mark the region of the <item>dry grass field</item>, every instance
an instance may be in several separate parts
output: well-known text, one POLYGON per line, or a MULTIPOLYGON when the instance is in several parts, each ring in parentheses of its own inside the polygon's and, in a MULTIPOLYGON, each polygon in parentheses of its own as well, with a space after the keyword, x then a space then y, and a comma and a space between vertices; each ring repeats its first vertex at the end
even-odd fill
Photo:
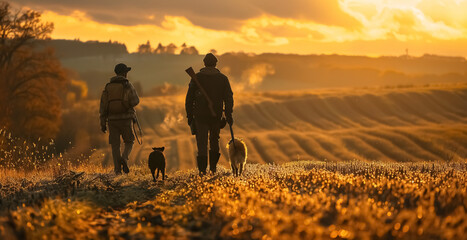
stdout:
POLYGON ((361 162, 331 163, 312 161, 300 161, 286 164, 247 164, 246 174, 238 178, 233 177, 227 169, 221 168, 217 175, 210 175, 200 178, 194 170, 173 172, 165 182, 152 183, 146 168, 134 167, 129 175, 116 177, 107 169, 96 167, 82 167, 57 173, 47 170, 22 177, 7 171, 1 171, 14 177, 8 179, 2 178, 2 210, 12 206, 20 206, 0 216, 0 238, 5 239, 464 239, 467 228, 466 214, 467 202, 467 165, 463 163, 440 164, 414 163, 365 163, 361 162))

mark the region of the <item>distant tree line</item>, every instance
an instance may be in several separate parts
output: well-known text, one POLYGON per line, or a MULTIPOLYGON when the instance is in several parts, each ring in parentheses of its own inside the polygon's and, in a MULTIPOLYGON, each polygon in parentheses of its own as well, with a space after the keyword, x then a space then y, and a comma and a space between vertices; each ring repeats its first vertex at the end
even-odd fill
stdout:
POLYGON ((108 42, 90 41, 83 42, 78 39, 72 40, 60 40, 54 39, 52 40, 38 40, 38 50, 42 50, 45 48, 51 48, 55 49, 56 55, 59 59, 71 58, 75 58, 93 56, 106 56, 115 57, 129 53, 125 44, 114 41, 109 40, 108 42))
POLYGON ((179 47, 178 48, 175 44, 171 43, 166 46, 164 46, 160 42, 156 48, 152 48, 150 41, 148 40, 147 42, 139 45, 137 51, 137 53, 142 54, 151 54, 164 55, 162 54, 173 55, 177 54, 184 55, 199 55, 199 51, 197 50, 195 46, 189 46, 185 43, 184 43, 179 47))

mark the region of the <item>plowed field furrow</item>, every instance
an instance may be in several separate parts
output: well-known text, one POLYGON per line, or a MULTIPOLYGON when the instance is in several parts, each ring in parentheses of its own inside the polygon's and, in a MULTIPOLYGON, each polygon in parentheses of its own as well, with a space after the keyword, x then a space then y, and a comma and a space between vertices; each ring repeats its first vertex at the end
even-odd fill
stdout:
POLYGON ((428 115, 432 115, 432 111, 426 111, 425 106, 416 106, 420 104, 417 104, 418 99, 417 99, 412 95, 413 96, 408 96, 405 94, 394 94, 393 98, 396 104, 404 110, 406 114, 409 114, 413 116, 413 119, 417 120, 418 123, 438 123, 442 122, 440 120, 428 115))
POLYGON ((248 161, 251 163, 273 163, 271 162, 266 162, 270 159, 264 154, 264 149, 261 148, 257 148, 256 142, 255 139, 254 141, 255 137, 249 137, 243 139, 248 149, 248 161))
POLYGON ((290 160, 295 159, 299 159, 301 153, 303 156, 303 151, 297 143, 287 134, 286 133, 278 134, 274 133, 276 134, 270 134, 268 138, 274 141, 278 148, 280 148, 282 152, 285 156, 288 156, 290 160))
POLYGON ((442 154, 442 156, 444 160, 454 158, 463 158, 463 159, 467 158, 467 154, 465 154, 465 148, 464 150, 465 145, 460 144, 454 140, 449 136, 444 136, 440 134, 438 134, 428 133, 427 135, 439 148, 442 154))
POLYGON ((360 106, 362 99, 354 96, 349 96, 351 97, 345 97, 344 100, 346 103, 348 108, 352 110, 352 111, 356 113, 354 114, 360 117, 360 122, 359 120, 360 125, 365 127, 369 127, 377 125, 381 125, 381 123, 377 121, 369 114, 360 106))
MULTIPOLYGON (((326 108, 325 100, 319 98, 314 101, 308 101, 308 105, 312 108, 309 111, 316 114, 319 118, 323 120, 324 125, 324 129, 332 129, 339 128, 342 126, 340 121, 338 121, 342 118, 338 115, 336 115, 329 111, 327 107, 326 108)), ((306 105, 303 105, 304 109, 305 112, 309 109, 306 109, 306 105)))
POLYGON ((376 130, 374 131, 366 131, 366 135, 367 134, 380 138, 385 139, 395 145, 402 150, 411 155, 416 159, 426 161, 436 159, 437 157, 431 153, 422 148, 416 144, 407 137, 403 135, 395 133, 390 130, 376 130))
POLYGON ((307 108, 304 109, 304 107, 294 103, 295 102, 288 102, 284 103, 291 114, 292 114, 300 121, 311 125, 313 128, 322 129, 325 127, 324 123, 318 119, 318 118, 314 112, 307 108))
POLYGON ((390 126, 400 126, 411 125, 412 123, 404 114, 400 114, 398 111, 394 110, 394 107, 392 103, 383 97, 373 95, 369 95, 368 97, 367 95, 367 100, 371 102, 371 104, 375 106, 375 108, 379 110, 384 117, 386 124, 390 126))
POLYGON ((369 119, 380 124, 390 126, 394 126, 395 124, 394 122, 386 118, 388 117, 392 118, 392 116, 391 115, 387 115, 381 110, 388 108, 386 103, 383 107, 381 107, 375 104, 372 100, 372 96, 375 96, 370 94, 365 94, 367 95, 362 96, 357 100, 355 102, 355 106, 352 107, 360 114, 360 115, 365 116, 369 119))
POLYGON ((308 156, 312 159, 323 161, 325 160, 336 161, 340 160, 341 159, 337 159, 334 155, 330 154, 322 148, 320 144, 318 143, 313 139, 301 134, 291 134, 290 136, 300 147, 304 152, 305 154, 302 156, 308 156))
POLYGON ((418 136, 415 132, 415 134, 408 131, 403 131, 396 129, 395 128, 395 132, 405 136, 408 138, 420 147, 426 151, 430 152, 431 153, 437 157, 437 159, 432 159, 435 160, 443 160, 444 156, 444 155, 440 148, 430 140, 426 136, 425 134, 422 135, 418 134, 418 136))
MULTIPOLYGON (((345 122, 343 127, 346 128, 358 127, 363 126, 360 122, 363 117, 352 109, 348 107, 346 101, 339 97, 328 97, 327 102, 331 105, 327 108, 332 110, 334 110, 336 115, 339 115, 341 119, 345 122)), ((363 120, 366 121, 366 119, 363 120)))
POLYGON ((238 113, 234 113, 236 117, 236 115, 240 115, 244 120, 243 126, 245 126, 245 130, 271 129, 273 129, 275 125, 273 120, 268 118, 262 114, 257 111, 256 108, 258 106, 252 105, 244 105, 238 107, 238 113))
POLYGON ((293 125, 295 121, 295 117, 294 115, 289 113, 287 109, 282 105, 284 104, 278 104, 270 102, 266 102, 260 106, 257 106, 256 109, 257 111, 267 118, 272 120, 275 126, 274 129, 278 129, 289 130, 295 129, 293 125))
POLYGON ((466 91, 465 89, 459 91, 451 92, 439 90, 433 90, 431 95, 430 96, 436 100, 433 100, 442 103, 445 107, 458 114, 462 116, 467 116, 467 108, 465 107, 467 103, 467 98, 465 95, 466 91), (456 92, 461 93, 462 91, 463 95, 456 94, 456 92))
POLYGON ((253 151, 255 151, 259 156, 262 161, 262 162, 269 163, 274 163, 276 158, 275 158, 274 154, 270 151, 269 152, 267 146, 265 149, 265 145, 266 144, 262 143, 262 138, 261 140, 256 137, 252 137, 254 138, 250 138, 249 141, 252 145, 250 146, 253 146, 253 151))
POLYGON ((348 149, 350 151, 354 153, 360 158, 367 160, 373 161, 378 159, 383 160, 387 160, 383 154, 362 140, 360 138, 356 137, 347 136, 342 138, 342 142, 344 143, 344 147, 348 149))
POLYGON ((313 139, 319 144, 321 148, 329 154, 342 161, 345 160, 350 160, 354 158, 355 158, 355 154, 351 154, 348 150, 344 148, 341 140, 333 134, 325 134, 327 135, 319 134, 309 134, 308 136, 313 139))
POLYGON ((384 138, 374 137, 370 135, 366 134, 362 132, 358 132, 356 135, 363 141, 386 156, 388 159, 392 159, 399 162, 403 162, 416 161, 418 160, 411 155, 402 150, 393 144, 392 142, 385 139, 384 138))
POLYGON ((430 105, 432 109, 432 112, 436 113, 443 116, 448 119, 455 122, 460 121, 465 118, 465 114, 461 112, 460 112, 455 108, 448 104, 445 104, 444 101, 437 101, 437 99, 432 98, 432 96, 428 94, 422 94, 422 101, 425 103, 430 105))

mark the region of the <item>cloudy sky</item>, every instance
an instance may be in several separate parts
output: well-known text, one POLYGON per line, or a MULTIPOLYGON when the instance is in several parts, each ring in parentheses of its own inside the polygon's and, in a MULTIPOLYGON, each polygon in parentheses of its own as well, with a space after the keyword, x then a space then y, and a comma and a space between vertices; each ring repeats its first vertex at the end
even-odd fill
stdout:
POLYGON ((412 56, 427 53, 462 56, 467 57, 467 0, 290 0, 286 1, 270 0, 219 0, 215 1, 201 0, 45 0, 15 0, 11 2, 16 8, 29 8, 43 12, 43 20, 54 23, 55 27, 52 37, 62 39, 98 40, 103 41, 113 40, 125 43, 130 51, 135 51, 138 45, 149 40, 155 45, 160 42, 165 45, 172 42, 179 46, 185 42, 189 45, 194 45, 203 53, 215 48, 218 52, 240 51, 260 53, 269 52, 308 54, 312 53, 366 55, 374 56, 385 55, 402 55, 407 48, 412 56))

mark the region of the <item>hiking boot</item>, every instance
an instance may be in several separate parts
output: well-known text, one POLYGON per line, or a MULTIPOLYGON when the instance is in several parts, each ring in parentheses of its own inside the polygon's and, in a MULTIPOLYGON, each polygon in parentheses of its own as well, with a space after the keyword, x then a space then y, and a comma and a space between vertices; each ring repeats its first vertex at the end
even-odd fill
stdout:
POLYGON ((210 171, 215 174, 217 169, 216 169, 218 161, 220 157, 220 153, 219 152, 209 151, 209 159, 210 171))
POLYGON ((198 171, 199 169, 200 175, 203 174, 203 175, 206 174, 207 163, 208 157, 206 156, 198 156, 197 159, 198 171))
POLYGON ((122 158, 121 160, 122 168, 124 173, 127 174, 129 173, 129 168, 127 162, 127 160, 122 158))

